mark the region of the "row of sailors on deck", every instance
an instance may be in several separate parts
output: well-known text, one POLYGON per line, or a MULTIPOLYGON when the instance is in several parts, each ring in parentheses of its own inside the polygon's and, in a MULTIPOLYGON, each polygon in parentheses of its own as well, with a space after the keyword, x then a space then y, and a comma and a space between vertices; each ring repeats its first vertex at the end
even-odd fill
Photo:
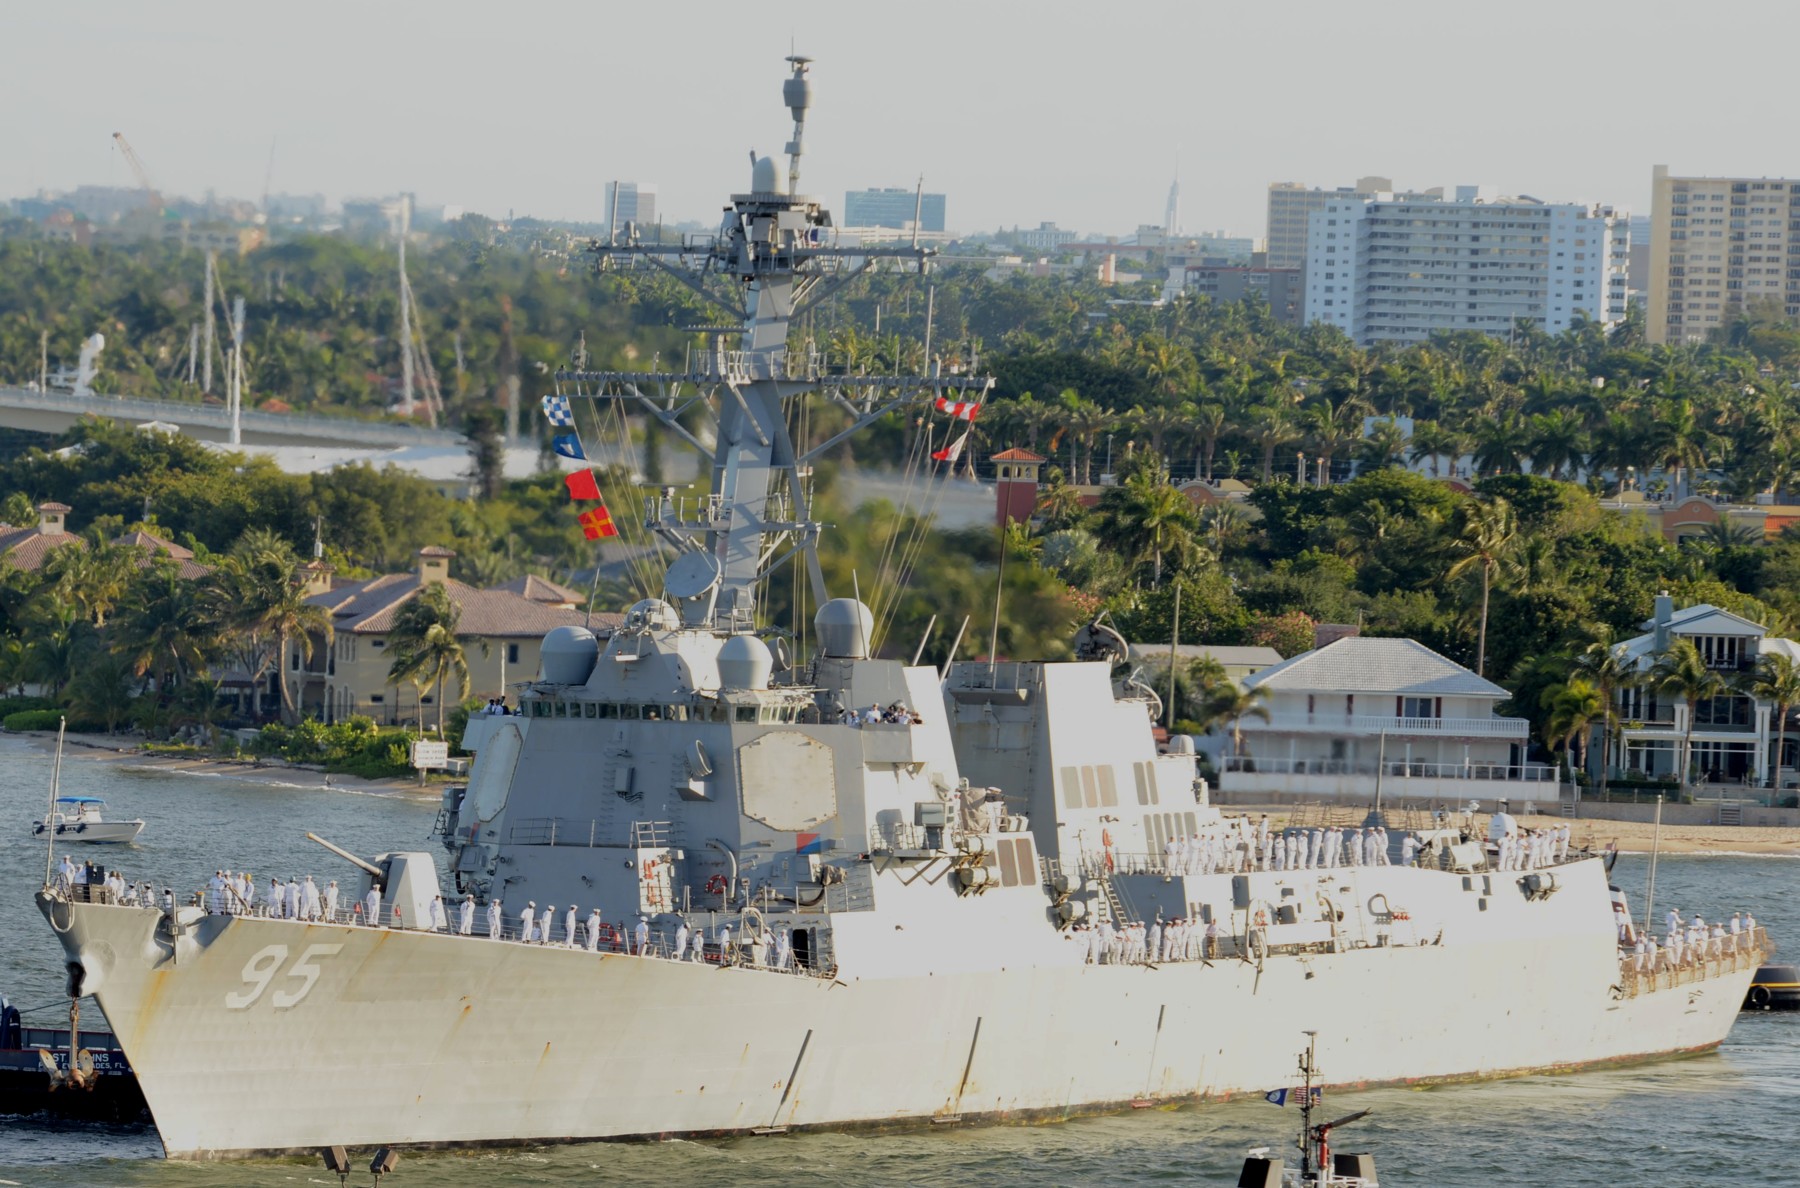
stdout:
MULTIPOLYGON (((1166 873, 1182 875, 1335 868, 1341 866, 1383 866, 1389 864, 1389 840, 1385 828, 1290 828, 1273 835, 1266 815, 1253 825, 1247 817, 1227 820, 1225 832, 1171 837, 1163 846, 1163 868, 1166 873)), ((1409 834, 1405 841, 1416 848, 1416 843, 1409 834)), ((1413 855, 1407 853, 1404 860, 1410 865, 1413 855)))
POLYGON ((1288 829, 1264 850, 1264 868, 1271 870, 1328 869, 1343 866, 1389 866, 1389 842, 1386 828, 1374 827, 1345 829, 1332 827, 1321 829, 1288 829))
POLYGON ((117 870, 104 871, 90 862, 75 864, 66 853, 56 871, 57 887, 67 894, 76 886, 98 886, 111 894, 114 903, 138 903, 141 895, 148 896, 149 888, 129 884, 117 870))
POLYGON ((1697 914, 1684 927, 1679 912, 1672 910, 1666 918, 1667 935, 1665 943, 1659 945, 1654 935, 1639 934, 1629 948, 1627 959, 1635 973, 1652 973, 1667 969, 1678 969, 1749 949, 1756 926, 1754 915, 1734 913, 1728 922, 1716 922, 1709 927, 1697 914))
POLYGON ((1571 826, 1564 825, 1559 827, 1506 834, 1500 839, 1496 856, 1496 869, 1503 871, 1530 870, 1566 861, 1571 835, 1571 826))
POLYGON ((309 874, 302 881, 290 876, 285 884, 277 878, 272 878, 264 894, 259 898, 256 881, 252 873, 217 870, 207 886, 203 902, 208 914, 251 915, 280 919, 327 922, 339 921, 339 887, 334 879, 321 890, 309 874))
POLYGON ((1127 923, 1118 927, 1104 920, 1093 926, 1077 925, 1066 934, 1073 941, 1086 944, 1085 964, 1152 964, 1189 960, 1208 960, 1217 955, 1219 939, 1224 933, 1217 920, 1202 923, 1181 918, 1165 921, 1127 923))
POLYGON ((902 724, 917 725, 922 723, 923 718, 899 701, 895 701, 884 709, 877 704, 872 704, 867 710, 859 711, 853 708, 838 710, 838 719, 840 723, 858 726, 886 724, 902 724))
MULTIPOLYGON (((492 940, 513 939, 520 943, 546 945, 596 952, 603 948, 644 956, 666 956, 668 960, 703 962, 708 941, 704 929, 691 929, 685 918, 680 921, 672 939, 660 932, 654 938, 647 918, 640 916, 635 927, 628 932, 604 922, 598 907, 591 909, 584 921, 578 922, 578 907, 572 903, 563 914, 559 930, 554 907, 539 909, 533 900, 519 911, 516 933, 507 938, 505 910, 500 900, 492 900, 487 907, 487 937, 492 940)), ((778 933, 765 926, 756 934, 740 939, 739 946, 749 948, 749 965, 788 971, 793 967, 792 941, 786 929, 778 933)), ((723 964, 739 964, 740 950, 733 947, 730 924, 722 924, 713 940, 723 964)), ((469 895, 460 909, 458 933, 471 935, 475 901, 469 895)), ((433 928, 440 928, 437 920, 442 911, 441 898, 433 904, 433 928)))

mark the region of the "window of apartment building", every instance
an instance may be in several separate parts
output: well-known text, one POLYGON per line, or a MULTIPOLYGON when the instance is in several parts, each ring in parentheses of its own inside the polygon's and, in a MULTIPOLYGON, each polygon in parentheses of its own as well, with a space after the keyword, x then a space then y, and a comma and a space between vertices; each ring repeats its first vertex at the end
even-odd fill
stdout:
POLYGON ((1754 720, 1753 705, 1749 698, 1738 696, 1723 696, 1702 700, 1695 705, 1695 728, 1746 727, 1752 725, 1754 720))

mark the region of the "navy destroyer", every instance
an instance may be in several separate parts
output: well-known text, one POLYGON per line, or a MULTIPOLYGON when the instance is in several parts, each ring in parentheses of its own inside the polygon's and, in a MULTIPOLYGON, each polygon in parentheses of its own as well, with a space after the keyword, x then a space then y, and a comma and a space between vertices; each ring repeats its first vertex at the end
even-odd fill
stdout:
POLYGON ((869 268, 927 266, 928 250, 841 243, 823 204, 798 190, 810 63, 796 56, 783 95, 794 119, 786 165, 761 157, 714 235, 674 244, 609 238, 601 257, 682 274, 710 301, 724 295, 741 327, 675 373, 569 372, 570 399, 628 401, 711 455, 709 493, 691 506, 668 494, 648 500, 647 525, 674 547, 660 596, 635 603, 607 639, 567 626, 545 638, 541 672, 517 691, 518 713, 473 718, 464 741, 478 758, 439 822, 449 870, 429 851, 357 857, 362 899, 284 920, 210 903, 114 903, 102 889, 47 886, 37 900, 67 955, 72 994, 95 996, 137 1074, 169 1156, 199 1158, 324 1147, 513 1143, 1052 1119, 1148 1103, 1221 1098, 1287 1084, 1293 1032, 1312 1030, 1338 1084, 1480 1079, 1707 1051, 1725 1038, 1766 946, 1760 932, 1658 971, 1623 964, 1605 864, 1578 854, 1546 855, 1535 870, 1494 861, 1478 839, 1433 833, 1415 863, 1336 864, 1317 847, 1280 845, 1210 806, 1190 747, 1156 748, 1154 694, 1111 673, 1119 640, 1094 627, 1074 662, 947 661, 942 668, 874 655, 870 608, 823 585, 807 472, 813 460, 859 429, 920 401, 980 401, 988 382, 930 367, 919 377, 838 374, 789 340, 795 319, 869 268), (773 570, 792 562, 816 609, 807 648, 770 631, 759 595, 773 570), (813 441, 789 428, 806 401, 836 407, 843 430, 813 441))

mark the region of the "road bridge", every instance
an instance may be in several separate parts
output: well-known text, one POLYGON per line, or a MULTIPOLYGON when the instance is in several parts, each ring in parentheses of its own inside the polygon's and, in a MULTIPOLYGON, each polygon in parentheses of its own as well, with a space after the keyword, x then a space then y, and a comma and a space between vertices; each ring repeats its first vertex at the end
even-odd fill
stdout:
MULTIPOLYGON (((85 416, 105 417, 123 424, 140 425, 155 422, 177 425, 183 434, 206 442, 229 443, 231 417, 225 406, 98 395, 77 396, 64 392, 0 386, 0 427, 52 434, 64 433, 85 416)), ((245 410, 240 415, 240 442, 247 446, 330 446, 387 449, 415 447, 466 447, 466 439, 458 432, 397 423, 245 410)))

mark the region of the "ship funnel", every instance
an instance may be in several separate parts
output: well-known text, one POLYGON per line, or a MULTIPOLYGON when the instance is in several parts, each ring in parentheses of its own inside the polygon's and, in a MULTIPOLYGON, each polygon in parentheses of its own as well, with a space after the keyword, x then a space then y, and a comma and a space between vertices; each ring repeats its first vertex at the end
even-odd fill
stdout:
POLYGON ((836 598, 825 602, 816 613, 814 627, 824 656, 832 658, 868 659, 874 618, 868 607, 859 601, 851 598, 836 598))

